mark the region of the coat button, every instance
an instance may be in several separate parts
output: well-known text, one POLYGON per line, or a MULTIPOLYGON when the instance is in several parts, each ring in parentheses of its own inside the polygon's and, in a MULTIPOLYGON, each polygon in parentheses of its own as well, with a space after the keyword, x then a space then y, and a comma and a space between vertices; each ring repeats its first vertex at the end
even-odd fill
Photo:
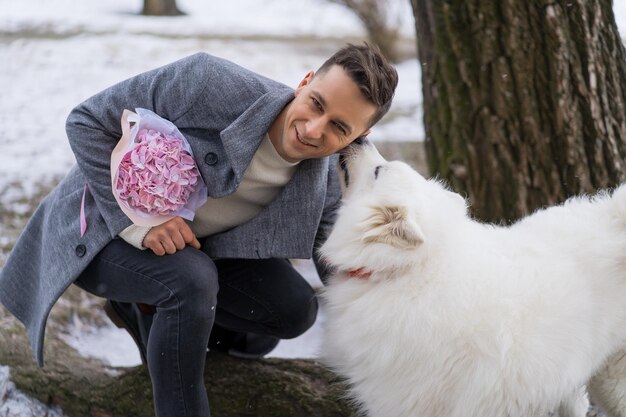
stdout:
POLYGON ((76 246, 75 251, 75 252, 78 257, 82 257, 84 256, 86 252, 86 248, 85 245, 81 244, 80 244, 76 246))
POLYGON ((217 163, 218 159, 217 155, 215 153, 211 152, 209 152, 205 157, 204 159, 207 165, 214 165, 217 163))

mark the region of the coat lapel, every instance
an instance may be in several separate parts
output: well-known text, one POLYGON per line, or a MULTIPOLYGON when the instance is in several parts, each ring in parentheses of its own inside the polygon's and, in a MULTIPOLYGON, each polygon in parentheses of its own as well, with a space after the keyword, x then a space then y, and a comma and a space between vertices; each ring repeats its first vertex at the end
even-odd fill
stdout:
POLYGON ((259 145, 261 140, 279 113, 294 97, 294 91, 286 87, 283 89, 273 90, 263 95, 258 99, 232 123, 220 133, 224 149, 229 158, 238 184, 241 179, 259 145))
POLYGON ((327 178, 329 158, 311 159, 302 161, 296 174, 284 189, 280 196, 275 202, 276 213, 273 220, 275 229, 274 237, 268 253, 294 254, 303 255, 308 258, 312 251, 312 246, 320 219, 325 198, 313 198, 317 196, 324 196, 327 184, 327 178))

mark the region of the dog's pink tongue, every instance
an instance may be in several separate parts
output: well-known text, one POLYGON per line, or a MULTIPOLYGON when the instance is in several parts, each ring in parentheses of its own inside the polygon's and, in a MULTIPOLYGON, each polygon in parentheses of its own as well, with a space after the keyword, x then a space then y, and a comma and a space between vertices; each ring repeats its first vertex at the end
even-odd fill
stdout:
POLYGON ((365 268, 361 267, 362 268, 354 269, 347 271, 349 276, 353 278, 363 279, 367 279, 371 276, 372 272, 370 271, 366 271, 365 268))

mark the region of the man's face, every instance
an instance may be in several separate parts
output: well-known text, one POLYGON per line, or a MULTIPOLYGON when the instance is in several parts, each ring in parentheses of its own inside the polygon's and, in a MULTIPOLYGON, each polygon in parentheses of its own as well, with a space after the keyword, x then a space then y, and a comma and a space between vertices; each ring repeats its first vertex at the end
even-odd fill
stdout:
POLYGON ((358 137, 369 134, 368 122, 376 111, 376 106, 365 98, 354 81, 348 76, 343 68, 335 65, 326 72, 313 77, 313 72, 309 73, 301 82, 295 92, 295 98, 281 113, 269 133, 274 146, 283 159, 292 162, 328 156, 342 149, 358 137))

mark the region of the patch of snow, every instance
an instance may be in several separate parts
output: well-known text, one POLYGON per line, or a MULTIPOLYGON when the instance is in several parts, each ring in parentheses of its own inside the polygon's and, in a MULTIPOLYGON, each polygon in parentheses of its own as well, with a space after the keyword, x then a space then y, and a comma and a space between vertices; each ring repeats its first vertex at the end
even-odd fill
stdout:
MULTIPOLYGON (((100 327, 86 326, 79 326, 73 323, 68 329, 68 334, 62 336, 65 342, 76 350, 84 357, 88 357, 95 358, 112 367, 133 367, 141 364, 139 352, 133 340, 125 330, 117 328, 113 325, 100 327)), ((109 369, 110 373, 115 371, 109 369)))
POLYGON ((14 384, 10 379, 10 369, 6 366, 0 366, 0 417, 40 417, 44 416, 51 417, 65 417, 61 410, 57 407, 49 407, 36 400, 30 398, 15 388, 14 384))

